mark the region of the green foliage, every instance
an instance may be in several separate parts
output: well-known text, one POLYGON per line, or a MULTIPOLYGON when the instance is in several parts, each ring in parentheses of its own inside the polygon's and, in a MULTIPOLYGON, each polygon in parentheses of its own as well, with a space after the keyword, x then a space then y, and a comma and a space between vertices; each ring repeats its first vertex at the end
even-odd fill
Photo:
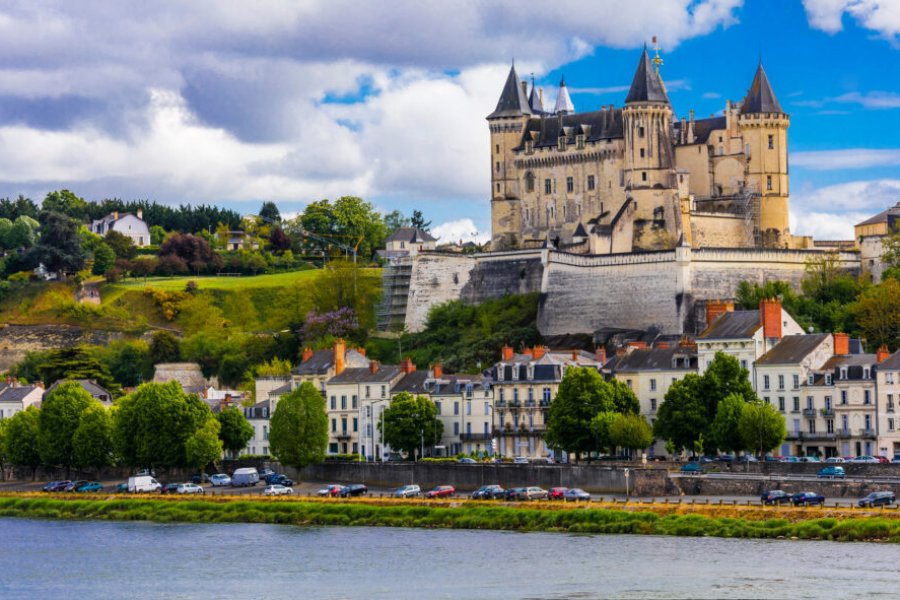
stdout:
POLYGON ((149 351, 150 362, 154 365, 160 363, 169 363, 181 361, 181 342, 172 332, 163 330, 154 333, 151 339, 149 351))
POLYGON ((40 263, 50 272, 57 273, 62 276, 76 273, 84 268, 85 260, 85 253, 82 247, 78 229, 80 224, 60 212, 41 212, 41 233, 39 243, 29 252, 28 259, 32 265, 36 266, 40 263))
POLYGON ((78 425, 73 436, 74 466, 84 469, 97 469, 113 463, 113 434, 112 419, 108 409, 98 402, 94 400, 81 414, 78 425))
POLYGON ((24 410, 17 412, 12 418, 3 420, 4 428, 3 452, 7 461, 11 464, 30 467, 33 473, 41 463, 41 456, 39 442, 40 420, 40 410, 34 406, 30 406, 24 410))
POLYGON ((157 246, 161 245, 164 239, 166 232, 164 228, 158 225, 153 225, 149 227, 151 243, 152 245, 157 246))
POLYGON ((744 439, 740 431, 739 426, 744 408, 747 402, 744 397, 736 393, 731 393, 719 403, 716 414, 710 429, 711 438, 718 448, 736 453, 744 449, 744 439))
POLYGON ((259 216, 269 223, 277 223, 281 221, 281 217, 280 212, 275 203, 270 201, 267 201, 262 204, 259 212, 259 216))
POLYGON ((627 414, 617 413, 609 426, 610 441, 612 445, 634 451, 646 449, 653 443, 653 432, 651 427, 644 417, 638 414, 627 414))
POLYGON ((878 285, 864 291, 853 308, 857 322, 870 347, 875 348, 885 345, 892 351, 900 348, 900 281, 892 278, 888 278, 878 285))
POLYGON ((88 211, 88 205, 86 201, 67 189, 56 191, 52 191, 48 193, 42 203, 41 207, 42 211, 53 211, 64 214, 79 221, 83 221, 87 219, 88 211))
POLYGON ((381 281, 370 270, 359 268, 349 260, 332 260, 320 275, 312 292, 313 306, 316 312, 321 314, 336 311, 343 308, 349 308, 356 314, 361 328, 373 329, 375 325, 375 311, 381 296, 381 281))
POLYGON ((26 354, 26 358, 12 370, 13 374, 31 381, 42 381, 49 385, 57 381, 68 379, 72 380, 85 379, 92 380, 115 396, 120 393, 121 388, 110 372, 107 365, 100 358, 102 348, 87 346, 77 346, 43 352, 26 354))
POLYGON ((220 412, 217 416, 220 426, 219 436, 225 450, 235 454, 244 449, 249 441, 253 438, 254 430, 252 426, 244 416, 240 409, 235 407, 231 407, 220 412))
POLYGON ((115 265, 116 255, 112 248, 108 245, 104 243, 99 243, 93 252, 94 260, 92 268, 92 274, 97 275, 104 275, 115 265))
POLYGON ((285 359, 283 360, 276 357, 260 364, 255 367, 255 373, 257 377, 285 377, 290 375, 292 367, 291 362, 285 359))
POLYGON ((185 443, 185 465, 197 469, 201 469, 221 457, 224 443, 220 437, 220 422, 210 414, 201 425, 188 438, 185 443))
POLYGON ((304 382, 296 389, 281 397, 271 418, 269 439, 271 452, 282 463, 298 468, 323 461, 328 441, 328 423, 324 402, 318 390, 309 382, 304 382))
POLYGON ((786 437, 787 431, 784 417, 770 404, 759 401, 754 401, 745 405, 742 412, 738 427, 745 448, 752 449, 760 456, 780 446, 786 437))
POLYGON ((38 442, 41 459, 44 464, 61 466, 68 469, 77 463, 74 440, 76 431, 80 425, 82 414, 96 402, 77 382, 64 382, 46 395, 40 411, 38 442))
POLYGON ((654 434, 659 438, 670 440, 676 450, 690 448, 693 443, 707 428, 706 407, 701 394, 703 387, 703 381, 701 377, 693 373, 689 374, 672 384, 659 407, 654 425, 654 434))
POLYGON ((104 350, 101 350, 101 359, 107 367, 111 375, 122 387, 135 387, 140 384, 151 379, 153 375, 153 363, 151 358, 149 345, 141 339, 133 341, 118 341, 113 343, 104 350))
POLYGON ((114 230, 110 230, 106 235, 104 239, 105 243, 114 251, 116 257, 122 259, 131 259, 135 258, 137 254, 137 250, 131 237, 114 230))
POLYGON ((615 446, 611 432, 612 424, 616 421, 617 414, 609 411, 604 411, 595 415, 590 422, 590 430, 595 439, 598 449, 609 449, 612 454, 615 446))
POLYGON ((383 411, 381 420, 378 425, 379 431, 383 431, 384 440, 391 448, 405 452, 411 457, 420 455, 420 449, 422 445, 432 446, 435 440, 439 440, 443 433, 443 424, 437 417, 437 410, 434 402, 425 396, 416 396, 403 392, 391 399, 390 406, 383 411))
MULTIPOLYGON (((286 230, 296 229, 298 224, 300 229, 328 240, 351 247, 358 244, 358 256, 365 259, 373 257, 377 250, 384 247, 387 232, 382 216, 374 210, 373 205, 357 197, 344 196, 332 203, 327 199, 308 204, 293 226, 288 226, 286 230)), ((307 250, 316 249, 327 254, 331 252, 333 245, 308 236, 304 244, 307 250)))

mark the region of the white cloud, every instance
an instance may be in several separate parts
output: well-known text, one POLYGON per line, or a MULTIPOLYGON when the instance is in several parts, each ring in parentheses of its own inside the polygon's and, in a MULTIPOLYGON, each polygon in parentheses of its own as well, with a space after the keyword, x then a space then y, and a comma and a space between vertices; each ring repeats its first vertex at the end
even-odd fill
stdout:
POLYGON ((854 233, 852 226, 895 204, 900 196, 900 180, 890 179, 849 182, 815 189, 803 190, 791 196, 791 230, 794 234, 811 235, 818 239, 853 239, 854 233))
POLYGON ((490 240, 490 231, 478 231, 472 218, 464 218, 456 220, 446 222, 432 228, 431 232, 433 236, 437 238, 439 243, 453 243, 473 241, 477 243, 484 243, 490 240))
POLYGON ((862 94, 858 92, 847 93, 837 97, 833 101, 844 103, 858 104, 868 109, 887 109, 900 108, 900 94, 889 92, 874 91, 862 94))
POLYGON ((861 26, 867 29, 878 32, 881 36, 895 43, 900 32, 900 4, 895 0, 803 0, 803 4, 806 11, 808 20, 811 26, 832 34, 839 32, 843 27, 842 18, 845 13, 849 15, 861 26))
POLYGON ((702 98, 705 99, 716 99, 721 98, 721 94, 714 92, 706 92, 702 94, 702 98))
POLYGON ((857 169, 887 166, 900 166, 900 149, 872 149, 858 148, 854 149, 819 151, 814 151, 791 153, 790 158, 792 166, 825 171, 840 169, 857 169))

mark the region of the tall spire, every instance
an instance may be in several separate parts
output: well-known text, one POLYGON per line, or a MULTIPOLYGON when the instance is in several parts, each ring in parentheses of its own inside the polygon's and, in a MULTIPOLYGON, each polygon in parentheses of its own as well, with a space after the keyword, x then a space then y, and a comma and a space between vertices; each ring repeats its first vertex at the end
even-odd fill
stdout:
POLYGON ((529 106, 533 114, 538 115, 542 114, 544 111, 541 96, 538 92, 535 83, 534 77, 532 74, 531 81, 531 91, 528 100, 529 106))
POLYGON ((513 64, 510 70, 509 74, 498 101, 495 111, 486 118, 488 119, 507 117, 516 117, 532 114, 525 92, 518 78, 513 64))
POLYGON ((645 44, 643 50, 637 69, 628 94, 625 100, 626 104, 634 102, 651 102, 670 103, 660 77, 653 67, 645 44))
POLYGON ((571 114, 575 112, 574 106, 568 93, 564 78, 564 75, 561 79, 558 96, 554 110, 554 113, 559 114, 571 114))
POLYGON ((760 59, 759 64, 749 91, 743 102, 741 110, 742 114, 763 113, 784 113, 772 89, 760 59))

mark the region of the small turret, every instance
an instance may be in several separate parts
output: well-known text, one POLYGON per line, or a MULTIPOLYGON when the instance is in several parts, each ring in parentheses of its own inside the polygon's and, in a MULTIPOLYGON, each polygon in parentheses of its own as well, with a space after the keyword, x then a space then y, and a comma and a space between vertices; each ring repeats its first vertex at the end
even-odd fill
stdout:
POLYGON ((669 100, 666 93, 665 88, 658 73, 653 67, 645 45, 635 74, 628 94, 625 101, 626 104, 645 102, 664 103, 669 105, 669 100))
POLYGON ((562 76, 556 103, 554 109, 554 113, 560 115, 573 114, 575 111, 574 106, 568 93, 564 78, 562 76))
POLYGON ((514 65, 510 69, 508 77, 502 91, 494 112, 487 116, 488 120, 507 117, 518 117, 532 114, 525 92, 520 84, 514 65))
POLYGON ((528 103, 533 115, 540 115, 544 113, 544 110, 542 100, 542 94, 539 93, 535 85, 534 79, 532 76, 531 91, 528 99, 528 103))
POLYGON ((753 81, 741 108, 742 114, 768 113, 773 113, 784 114, 771 86, 761 62, 760 62, 754 77, 753 81))

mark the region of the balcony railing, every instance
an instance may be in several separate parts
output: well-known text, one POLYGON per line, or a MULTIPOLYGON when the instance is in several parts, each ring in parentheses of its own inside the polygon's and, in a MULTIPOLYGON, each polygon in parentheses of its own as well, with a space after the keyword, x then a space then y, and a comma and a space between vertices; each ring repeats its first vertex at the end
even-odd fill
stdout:
POLYGON ((836 439, 836 433, 818 432, 799 432, 799 439, 803 440, 816 441, 832 441, 836 439))
POLYGON ((874 430, 872 429, 863 429, 861 430, 860 431, 860 436, 864 438, 871 439, 876 439, 876 434, 874 430))
POLYGON ((834 416, 834 412, 833 408, 823 408, 821 412, 822 416, 827 418, 828 417, 832 417, 834 416))
POLYGON ((459 436, 460 440, 464 442, 469 441, 486 441, 492 439, 492 435, 488 433, 461 433, 459 436))
POLYGON ((345 430, 341 430, 343 431, 336 432, 335 435, 336 439, 341 440, 343 440, 350 439, 351 435, 349 431, 345 430))
POLYGON ((848 429, 838 429, 836 432, 838 438, 845 439, 852 437, 851 431, 848 429))
POLYGON ((802 410, 805 417, 814 417, 818 414, 815 408, 806 408, 802 410))

